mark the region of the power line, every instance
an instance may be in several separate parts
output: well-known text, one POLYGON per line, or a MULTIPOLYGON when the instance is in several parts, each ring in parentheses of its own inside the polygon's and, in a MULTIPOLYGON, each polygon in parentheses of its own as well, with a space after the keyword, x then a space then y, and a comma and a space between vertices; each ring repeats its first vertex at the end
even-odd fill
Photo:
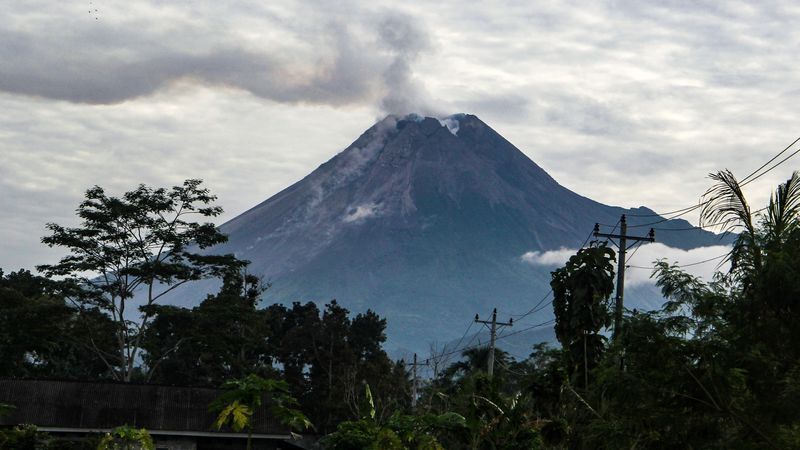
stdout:
POLYGON ((698 205, 694 205, 688 207, 662 213, 637 214, 634 213, 626 214, 629 217, 661 217, 678 213, 695 208, 698 205))
MULTIPOLYGON (((796 150, 788 156, 761 173, 757 175, 756 174, 791 148, 800 141, 800 136, 765 163, 738 182, 741 187, 745 186, 773 170, 791 158, 800 153, 800 149, 796 150)), ((632 213, 626 215, 630 217, 662 217, 675 214, 678 214, 671 218, 654 222, 647 224, 637 225, 634 227, 642 227, 661 223, 667 220, 672 220, 683 215, 687 214, 708 203, 710 201, 705 201, 692 206, 662 213, 638 214, 632 213)))
MULTIPOLYGON (((555 319, 551 319, 510 333, 500 335, 496 337, 496 341, 527 331, 549 325, 555 323, 555 319)), ((483 346, 485 344, 479 343, 471 346, 472 343, 479 334, 475 333, 469 343, 463 347, 452 350, 441 355, 443 358, 458 353, 483 346)))
MULTIPOLYGON (((799 141, 800 141, 800 136, 798 138, 777 154, 768 161, 741 180, 741 183, 744 183, 754 175, 769 164, 776 159, 799 141)), ((790 157, 794 155, 793 153, 790 157)))
POLYGON ((773 170, 785 162, 789 159, 800 153, 800 148, 791 154, 760 174, 743 183, 740 183, 740 186, 745 186, 773 170))
POLYGON ((552 293, 552 290, 549 290, 531 309, 526 312, 522 314, 511 314, 511 316, 517 318, 518 321, 523 319, 528 316, 537 312, 543 308, 547 304, 543 304, 552 293))
POLYGON ((589 234, 581 245, 580 249, 584 248, 589 241, 593 235, 593 231, 589 233, 589 234))
MULTIPOLYGON (((655 227, 654 230, 663 231, 682 231, 701 230, 727 224, 729 221, 722 221, 717 223, 702 225, 688 227, 676 228, 655 227)), ((750 213, 751 216, 758 213, 762 212, 768 209, 770 207, 763 207, 750 213)))
POLYGON ((498 336, 496 340, 504 339, 514 335, 528 331, 532 329, 549 325, 555 323, 555 319, 550 319, 550 320, 533 325, 526 328, 520 329, 516 331, 498 336))
POLYGON ((642 224, 630 225, 629 228, 634 228, 649 227, 672 220, 674 220, 688 213, 700 208, 709 202, 707 201, 693 206, 693 207, 686 209, 685 212, 661 219, 661 220, 651 222, 642 224))
MULTIPOLYGON (((694 266, 706 263, 726 257, 730 254, 726 253, 721 255, 713 257, 708 259, 687 264, 673 266, 673 267, 682 268, 694 266)), ((649 267, 644 266, 628 265, 629 268, 644 269, 650 270, 655 268, 655 266, 649 267)))
POLYGON ((509 365, 501 361, 498 361, 498 364, 506 371, 513 374, 520 376, 527 376, 527 374, 516 371, 510 368, 509 365))
POLYGON ((628 257, 629 260, 633 258, 633 257, 636 253, 642 246, 642 241, 639 241, 633 251, 628 257))
POLYGON ((471 329, 474 324, 474 321, 470 320, 468 327, 459 339, 455 346, 457 349, 471 329))
MULTIPOLYGON (((471 338, 467 344, 463 347, 462 348, 458 348, 458 346, 453 350, 446 352, 441 355, 442 359, 444 359, 448 358, 452 355, 463 351, 470 347, 470 346, 478 336, 480 334, 476 332, 477 333, 473 334, 471 338)), ((471 321, 471 323, 475 323, 473 322, 471 321)))
MULTIPOLYGON (((520 314, 509 314, 513 317, 517 319, 517 321, 521 320, 530 315, 540 311, 546 307, 544 303, 547 299, 552 293, 552 289, 550 289, 531 309, 524 313, 520 314)), ((587 236, 580 248, 584 248, 589 241, 593 235, 593 230, 587 236)))

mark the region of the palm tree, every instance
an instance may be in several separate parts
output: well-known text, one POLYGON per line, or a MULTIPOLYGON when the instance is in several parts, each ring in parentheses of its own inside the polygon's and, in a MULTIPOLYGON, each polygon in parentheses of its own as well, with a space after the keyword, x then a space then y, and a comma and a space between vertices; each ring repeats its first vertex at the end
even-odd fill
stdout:
MULTIPOLYGON (((450 378, 467 376, 482 371, 486 371, 488 366, 489 350, 488 346, 468 348, 462 352, 463 359, 456 362, 447 367, 442 374, 444 378, 450 378)), ((507 365, 509 361, 509 354, 501 349, 495 348, 495 364, 501 366, 507 365)))
POLYGON ((700 226, 720 225, 725 232, 738 232, 739 234, 727 259, 731 262, 731 272, 740 276, 745 286, 749 286, 754 274, 761 269, 761 250, 758 244, 758 233, 755 226, 751 209, 745 197, 739 182, 733 174, 727 169, 708 176, 717 182, 704 193, 700 219, 700 226))
POLYGON ((766 245, 771 248, 785 243, 788 238, 800 228, 800 221, 798 221, 800 213, 800 174, 796 170, 787 181, 779 186, 771 197, 767 213, 763 221, 763 226, 765 233, 766 245))
POLYGON ((746 291, 751 287, 756 275, 762 270, 764 253, 778 249, 800 227, 798 220, 800 213, 800 174, 796 170, 787 181, 779 186, 772 195, 765 215, 758 215, 752 211, 741 188, 749 182, 740 183, 728 169, 709 175, 716 182, 703 196, 700 222, 700 226, 719 225, 726 232, 738 232, 739 234, 728 257, 731 264, 731 273, 741 280, 746 291), (757 218, 761 221, 757 227, 757 218))

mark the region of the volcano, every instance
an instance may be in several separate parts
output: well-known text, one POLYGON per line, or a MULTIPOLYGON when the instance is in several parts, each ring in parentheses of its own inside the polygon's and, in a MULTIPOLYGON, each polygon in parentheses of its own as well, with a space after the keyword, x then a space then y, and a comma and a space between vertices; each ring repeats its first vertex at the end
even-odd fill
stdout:
MULTIPOLYGON (((520 257, 527 252, 579 247, 591 233, 595 222, 615 224, 621 214, 646 215, 654 212, 644 207, 629 209, 604 205, 566 189, 515 147, 474 115, 459 114, 442 119, 412 115, 404 117, 390 116, 375 124, 342 152, 293 185, 221 226, 230 241, 213 249, 251 261, 248 271, 273 283, 265 296, 265 302, 315 301, 322 303, 334 299, 355 313, 370 308, 388 319, 389 347, 424 351, 432 341, 445 342, 458 338, 476 313, 486 316, 495 306, 501 313, 527 311, 548 292, 551 268, 530 266, 520 257)), ((701 230, 663 234, 656 237, 660 243, 684 249, 721 244, 718 235, 701 230)), ((528 318, 532 324, 552 317, 552 308, 545 308, 528 318)), ((685 228, 691 225, 684 220, 671 220, 658 225, 662 228, 685 228)), ((660 217, 631 217, 629 226, 656 221, 660 217)), ((648 302, 627 307, 653 308, 653 294, 648 302)))

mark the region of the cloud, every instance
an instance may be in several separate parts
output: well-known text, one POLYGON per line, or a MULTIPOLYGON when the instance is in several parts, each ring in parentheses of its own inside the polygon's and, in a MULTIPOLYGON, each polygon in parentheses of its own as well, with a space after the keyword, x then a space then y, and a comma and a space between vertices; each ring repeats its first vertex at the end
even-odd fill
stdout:
POLYGON ((275 24, 284 34, 283 39, 252 43, 241 36, 258 30, 240 30, 247 22, 225 21, 229 27, 213 26, 205 33, 217 33, 214 39, 199 36, 201 27, 211 23, 186 21, 165 29, 141 26, 153 11, 147 9, 127 11, 141 16, 134 19, 109 17, 87 27, 77 27, 74 22, 55 15, 53 23, 37 22, 19 26, 22 19, 9 9, 4 12, 12 18, 0 23, 0 57, 5 63, 0 66, 0 90, 10 93, 87 104, 113 104, 149 96, 182 81, 223 88, 241 89, 261 98, 283 103, 306 103, 339 106, 371 104, 386 113, 407 113, 419 109, 428 112, 430 103, 420 80, 415 78, 412 65, 421 53, 429 49, 427 32, 416 18, 394 11, 354 14, 348 20, 311 14, 294 22, 275 24), (185 36, 198 37, 194 42, 185 42, 185 36), (312 28, 314 35, 305 34, 312 28))
MULTIPOLYGON (((674 248, 658 243, 648 243, 629 251, 626 260, 626 286, 634 286, 648 284, 654 284, 654 280, 650 278, 654 261, 664 259, 668 262, 683 265, 694 264, 683 268, 687 272, 710 282, 722 259, 716 257, 727 254, 730 250, 730 246, 709 246, 686 250, 674 248), (710 261, 695 265, 695 263, 712 259, 716 258, 710 261)), ((561 248, 556 250, 542 252, 538 251, 529 251, 519 257, 522 262, 536 266, 541 266, 557 268, 563 266, 571 256, 577 253, 576 249, 561 248)), ((724 271, 728 271, 729 265, 727 263, 718 269, 724 271)))
POLYGON ((569 259, 569 257, 575 254, 577 250, 562 248, 555 250, 542 252, 540 251, 529 251, 520 256, 521 261, 536 266, 550 266, 554 267, 561 266, 569 259))

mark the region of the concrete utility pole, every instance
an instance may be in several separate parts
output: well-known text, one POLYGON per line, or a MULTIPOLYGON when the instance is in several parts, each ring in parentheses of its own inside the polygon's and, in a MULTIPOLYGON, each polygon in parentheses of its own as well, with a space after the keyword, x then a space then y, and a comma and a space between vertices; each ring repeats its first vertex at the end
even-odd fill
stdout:
POLYGON ((593 236, 619 239, 618 250, 618 262, 615 307, 614 327, 612 339, 616 339, 621 328, 624 306, 624 292, 626 253, 629 248, 627 245, 628 240, 633 241, 632 246, 644 241, 651 242, 655 242, 655 234, 652 227, 646 237, 627 236, 627 226, 626 217, 623 213, 620 220, 620 234, 608 234, 599 232, 599 224, 595 223, 593 236))
POLYGON ((413 363, 407 363, 406 365, 412 366, 412 375, 413 379, 412 390, 412 408, 416 408, 417 401, 418 397, 418 385, 417 366, 427 366, 428 364, 427 360, 423 363, 418 363, 417 356, 415 352, 413 358, 413 363))
POLYGON ((496 332, 499 326, 506 326, 510 327, 513 326, 513 318, 507 323, 498 323, 496 318, 497 314, 496 307, 492 314, 492 320, 488 321, 480 320, 478 315, 475 316, 475 322, 485 324, 490 330, 490 341, 488 361, 487 374, 490 379, 493 377, 493 371, 495 355, 495 350, 496 332))

